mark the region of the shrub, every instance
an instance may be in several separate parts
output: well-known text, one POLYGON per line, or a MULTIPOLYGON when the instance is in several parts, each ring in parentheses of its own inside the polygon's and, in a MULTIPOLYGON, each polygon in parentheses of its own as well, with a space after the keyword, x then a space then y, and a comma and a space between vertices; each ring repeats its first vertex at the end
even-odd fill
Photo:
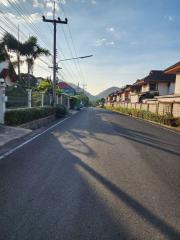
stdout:
POLYGON ((55 113, 55 111, 53 107, 45 107, 43 108, 36 108, 22 109, 7 111, 5 114, 5 124, 14 126, 17 125, 18 125, 35 120, 41 118, 46 117, 55 113))
POLYGON ((56 118, 60 118, 65 116, 67 114, 67 110, 65 106, 63 105, 57 105, 55 109, 56 118))
POLYGON ((136 117, 160 123, 161 124, 163 124, 175 127, 180 127, 180 118, 176 118, 172 116, 169 114, 163 115, 159 115, 155 113, 151 113, 153 112, 137 109, 131 109, 120 107, 116 108, 116 109, 112 107, 106 107, 106 109, 115 110, 121 113, 136 117))

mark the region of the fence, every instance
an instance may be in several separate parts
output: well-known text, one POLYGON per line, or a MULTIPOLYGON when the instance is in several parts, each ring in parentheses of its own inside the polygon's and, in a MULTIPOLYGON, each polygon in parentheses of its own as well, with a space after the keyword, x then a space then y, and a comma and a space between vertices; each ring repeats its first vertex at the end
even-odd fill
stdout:
MULTIPOLYGON (((32 92, 32 90, 28 90, 28 92, 24 92, 24 93, 18 96, 17 95, 15 96, 8 94, 8 90, 6 93, 4 86, 0 86, 0 123, 4 123, 4 113, 13 109, 29 108, 34 107, 41 107, 48 106, 52 105, 52 95, 46 94, 44 93, 32 92)), ((56 103, 58 104, 62 104, 68 108, 69 110, 70 106, 70 97, 66 95, 62 94, 60 95, 62 96, 56 96, 56 103)))
POLYGON ((149 103, 133 103, 121 102, 107 103, 107 106, 111 106, 116 108, 121 107, 127 108, 131 108, 148 111, 161 115, 165 115, 167 114, 176 117, 180 117, 180 102, 161 102, 157 101, 159 102, 149 103))

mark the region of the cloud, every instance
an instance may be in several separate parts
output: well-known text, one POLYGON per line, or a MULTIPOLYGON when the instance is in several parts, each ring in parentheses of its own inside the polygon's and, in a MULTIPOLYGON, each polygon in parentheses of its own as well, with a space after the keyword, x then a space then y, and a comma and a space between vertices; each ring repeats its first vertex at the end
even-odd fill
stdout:
POLYGON ((172 16, 168 16, 168 19, 169 21, 173 21, 173 17, 172 16))
POLYGON ((95 0, 91 0, 91 4, 94 5, 98 4, 97 3, 97 1, 95 0))
POLYGON ((115 42, 113 41, 109 42, 106 42, 106 45, 111 45, 111 46, 115 45, 115 42))
MULTIPOLYGON (((24 16, 25 17, 23 18, 19 16, 18 16, 9 12, 6 13, 7 18, 11 19, 15 24, 23 23, 25 22, 24 18, 31 18, 29 19, 31 19, 31 22, 38 22, 42 20, 42 18, 40 14, 38 13, 33 13, 28 15, 24 15, 24 16)), ((3 16, 3 13, 0 13, 0 18, 4 17, 3 16)))
POLYGON ((53 13, 51 12, 47 12, 46 16, 47 14, 47 17, 49 17, 53 16, 53 13))
POLYGON ((130 45, 137 45, 138 44, 137 41, 132 41, 131 40, 130 45))
POLYGON ((93 45, 97 47, 99 47, 105 44, 107 40, 108 39, 103 38, 101 39, 99 39, 95 41, 93 45))
POLYGON ((33 7, 35 8, 39 8, 44 7, 44 3, 41 1, 37 0, 33 0, 32 3, 33 7))
MULTIPOLYGON (((10 5, 9 1, 7 0, 0 0, 0 5, 4 5, 5 7, 9 7, 10 5)), ((11 0, 12 3, 15 3, 20 4, 22 2, 26 2, 26 0, 11 0)))
POLYGON ((93 46, 97 47, 106 46, 111 46, 115 45, 115 42, 113 41, 109 41, 105 38, 101 38, 103 39, 99 39, 94 42, 93 46))
POLYGON ((115 32, 115 28, 114 27, 110 27, 105 29, 107 30, 105 31, 110 32, 115 32))

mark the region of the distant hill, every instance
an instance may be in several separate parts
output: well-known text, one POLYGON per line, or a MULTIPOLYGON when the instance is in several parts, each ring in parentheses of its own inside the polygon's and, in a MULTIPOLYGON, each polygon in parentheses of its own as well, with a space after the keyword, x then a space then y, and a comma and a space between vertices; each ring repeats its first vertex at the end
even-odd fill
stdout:
MULTIPOLYGON (((105 98, 111 93, 120 89, 121 88, 115 87, 111 87, 94 96, 87 91, 85 91, 85 93, 89 98, 91 101, 98 99, 105 98)), ((77 86, 73 83, 69 83, 71 82, 67 83, 76 90, 77 90, 77 86)), ((83 91, 83 90, 81 87, 80 89, 83 91)))
MULTIPOLYGON (((91 94, 87 91, 85 89, 85 93, 87 97, 91 100, 95 100, 97 98, 91 94)), ((76 90, 77 90, 77 85, 76 85, 73 83, 68 82, 69 85, 76 90)), ((79 87, 80 90, 83 91, 83 89, 79 87)))
POLYGON ((111 87, 103 91, 94 97, 98 99, 105 98, 110 94, 120 89, 121 88, 115 87, 111 87))

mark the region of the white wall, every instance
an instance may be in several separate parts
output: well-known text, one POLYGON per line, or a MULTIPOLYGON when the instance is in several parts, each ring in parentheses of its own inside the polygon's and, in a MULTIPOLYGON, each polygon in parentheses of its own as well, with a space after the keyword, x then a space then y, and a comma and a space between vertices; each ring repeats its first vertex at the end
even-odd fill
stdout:
POLYGON ((160 82, 158 84, 158 89, 160 97, 161 96, 170 94, 169 93, 168 83, 160 82))
POLYGON ((135 103, 139 102, 139 98, 138 94, 134 95, 131 95, 130 98, 131 103, 135 103))
POLYGON ((180 73, 178 73, 177 75, 176 73, 176 77, 175 88, 175 94, 180 94, 180 73))
POLYGON ((171 81, 169 89, 169 93, 167 94, 174 94, 175 92, 175 84, 176 83, 172 82, 171 81))
POLYGON ((125 102, 125 93, 122 93, 122 98, 121 96, 123 102, 124 100, 125 102))
POLYGON ((141 92, 145 92, 149 91, 149 84, 145 84, 147 85, 142 85, 141 92))

